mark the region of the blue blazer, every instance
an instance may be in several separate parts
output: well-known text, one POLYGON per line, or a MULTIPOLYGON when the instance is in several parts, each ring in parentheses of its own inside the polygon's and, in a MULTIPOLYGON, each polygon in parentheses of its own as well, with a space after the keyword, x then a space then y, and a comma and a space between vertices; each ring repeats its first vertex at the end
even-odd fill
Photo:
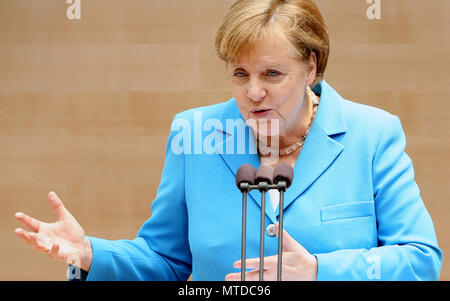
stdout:
MULTIPOLYGON (((322 98, 319 109, 303 148, 295 164, 293 185, 285 193, 284 226, 288 233, 318 259, 318 280, 438 280, 443 255, 438 246, 433 224, 421 198, 419 189, 415 182, 412 162, 405 152, 405 137, 398 118, 382 110, 345 100, 323 80, 312 90, 322 98)), ((251 163, 256 169, 260 164, 248 126, 225 127, 227 120, 243 120, 235 101, 231 99, 227 102, 182 112, 175 117, 167 145, 166 160, 156 198, 151 205, 152 215, 143 225, 134 240, 111 241, 99 238, 89 237, 93 250, 93 261, 86 280, 187 280, 192 272, 193 280, 223 280, 226 274, 240 271, 232 267, 233 262, 240 259, 242 195, 235 185, 235 173, 242 164, 251 163), (199 136, 197 120, 199 116, 210 122, 199 136), (238 140, 245 136, 246 148, 237 150, 238 140), (207 147, 197 147, 202 140, 207 147)), ((253 190, 248 197, 247 258, 259 257, 260 193, 253 190)), ((277 237, 265 234, 265 256, 277 254, 277 237)), ((278 214, 268 201, 266 208, 266 226, 277 222, 278 214)))

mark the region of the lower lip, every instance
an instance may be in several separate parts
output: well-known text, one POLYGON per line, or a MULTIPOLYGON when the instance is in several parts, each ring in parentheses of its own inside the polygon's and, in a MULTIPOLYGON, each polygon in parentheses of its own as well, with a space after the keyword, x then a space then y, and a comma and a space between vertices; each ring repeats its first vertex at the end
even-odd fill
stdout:
POLYGON ((269 116, 272 112, 272 110, 267 110, 263 111, 257 112, 252 112, 253 115, 258 118, 265 118, 269 117, 269 116))

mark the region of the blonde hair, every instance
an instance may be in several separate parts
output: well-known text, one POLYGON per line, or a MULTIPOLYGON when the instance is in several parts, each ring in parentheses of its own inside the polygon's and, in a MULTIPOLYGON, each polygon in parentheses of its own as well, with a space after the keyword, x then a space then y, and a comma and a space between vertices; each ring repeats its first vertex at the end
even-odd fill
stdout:
POLYGON ((305 61, 309 59, 311 52, 315 53, 317 60, 316 76, 312 86, 322 79, 327 64, 329 52, 329 39, 327 29, 323 18, 318 8, 312 0, 237 0, 231 7, 223 19, 216 33, 215 45, 219 57, 226 62, 235 61, 245 45, 250 46, 259 39, 276 36, 288 39, 294 52, 301 60, 305 61))

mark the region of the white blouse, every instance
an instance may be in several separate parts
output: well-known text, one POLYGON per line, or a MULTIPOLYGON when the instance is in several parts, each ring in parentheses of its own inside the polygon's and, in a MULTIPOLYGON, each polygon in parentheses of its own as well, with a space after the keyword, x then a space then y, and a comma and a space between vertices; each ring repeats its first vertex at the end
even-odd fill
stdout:
POLYGON ((278 207, 280 194, 278 190, 276 189, 270 189, 272 190, 268 190, 268 192, 272 205, 274 209, 275 212, 277 208, 278 207))

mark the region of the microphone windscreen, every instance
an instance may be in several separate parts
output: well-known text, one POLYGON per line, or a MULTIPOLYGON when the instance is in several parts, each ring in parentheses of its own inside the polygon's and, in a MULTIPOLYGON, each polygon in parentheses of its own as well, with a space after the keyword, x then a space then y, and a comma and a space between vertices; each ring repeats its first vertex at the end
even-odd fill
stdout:
POLYGON ((286 188, 288 188, 292 183, 294 175, 293 170, 290 164, 286 163, 281 163, 275 167, 273 176, 274 178, 274 182, 276 185, 279 181, 283 180, 287 182, 287 184, 286 188))
POLYGON ((268 184, 272 184, 273 182, 273 173, 274 169, 269 165, 262 165, 257 169, 256 174, 256 184, 260 183, 261 182, 267 182, 268 184))
POLYGON ((240 167, 236 173, 236 184, 239 190, 240 188, 241 190, 240 184, 246 182, 252 185, 255 183, 255 178, 256 172, 253 166, 249 164, 245 164, 241 166, 240 167))

